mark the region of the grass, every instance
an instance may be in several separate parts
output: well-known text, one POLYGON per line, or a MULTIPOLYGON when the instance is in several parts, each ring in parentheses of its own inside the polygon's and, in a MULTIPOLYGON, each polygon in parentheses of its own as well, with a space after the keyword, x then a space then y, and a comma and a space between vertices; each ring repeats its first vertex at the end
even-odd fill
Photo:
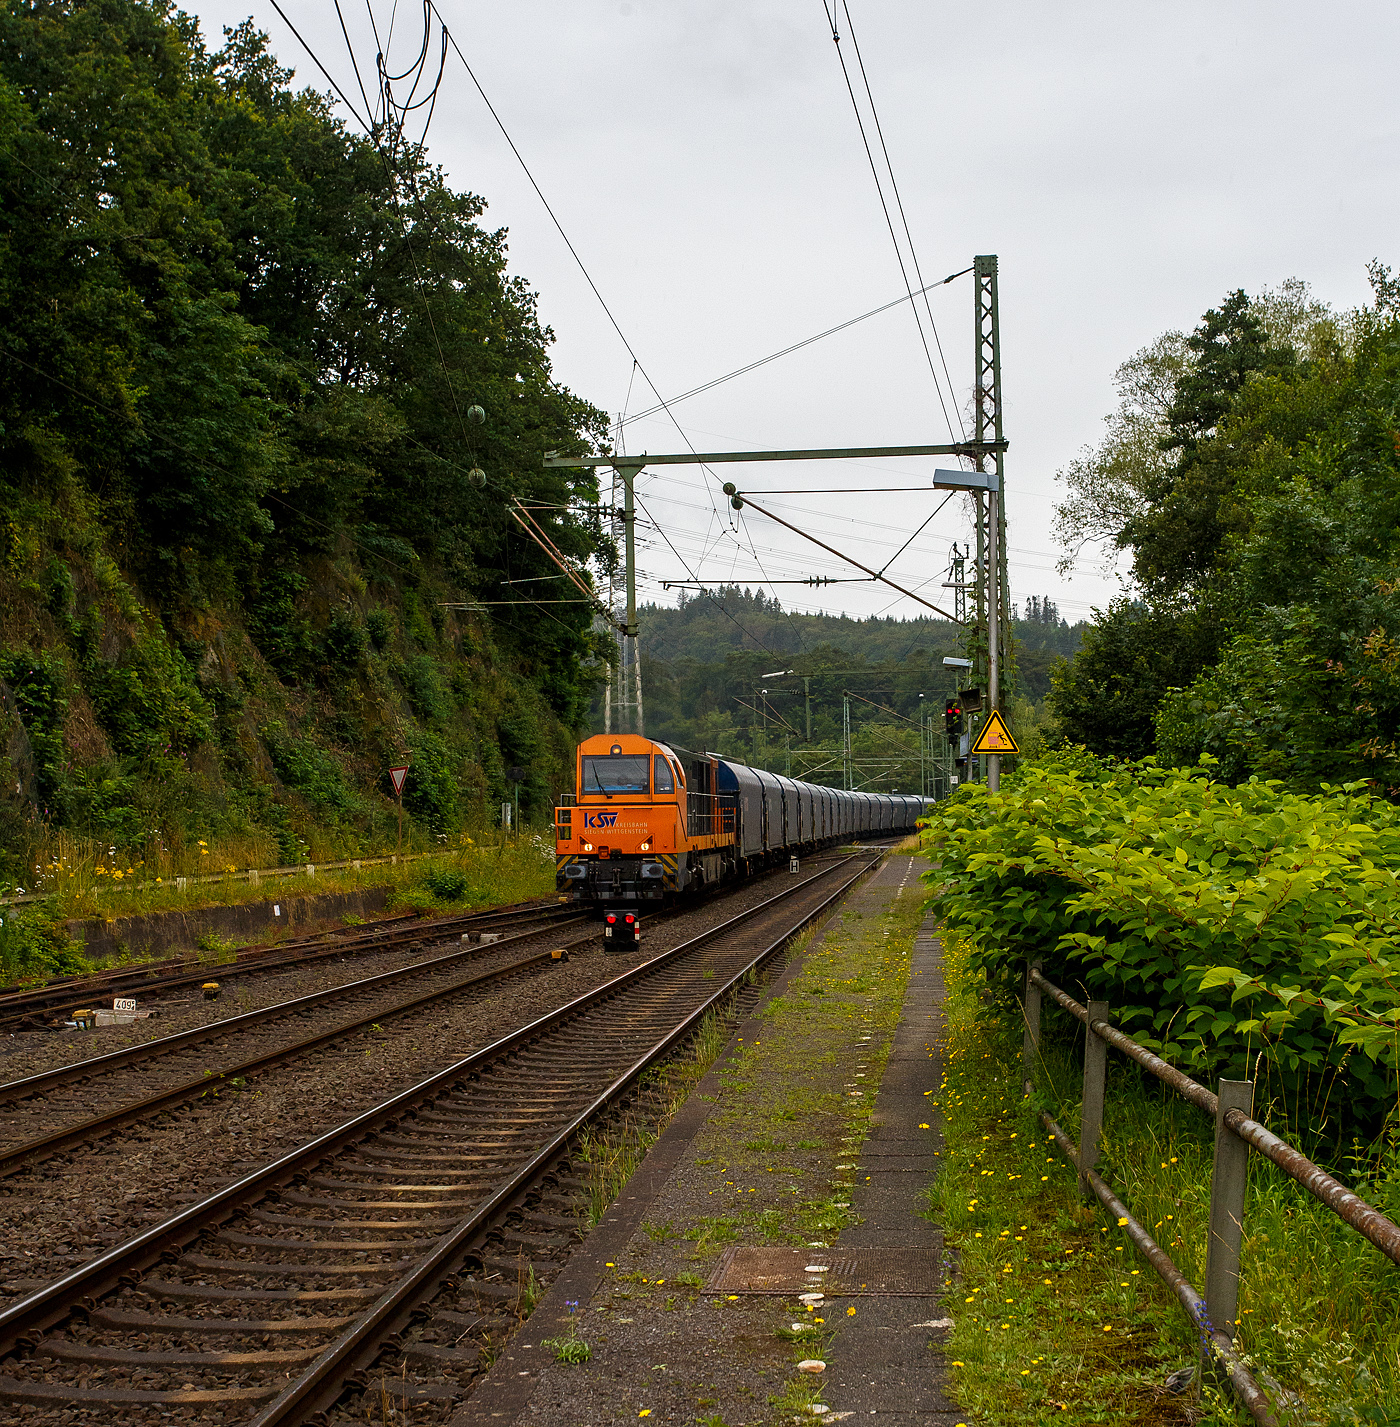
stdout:
POLYGON ((729 1244, 741 1241, 790 1246, 831 1242, 851 1221, 851 1183, 845 1172, 828 1169, 814 1175, 807 1166, 809 1152, 826 1150, 840 1162, 857 1153, 869 1126, 873 1102, 901 1011, 914 933, 924 915, 916 897, 905 896, 877 919, 844 910, 842 925, 832 925, 816 946, 810 932, 801 939, 802 962, 785 996, 770 1001, 761 1012, 762 1032, 749 1046, 741 1043, 721 1068, 721 1104, 712 1118, 705 1158, 696 1160, 716 1177, 717 1213, 694 1218, 685 1231, 695 1261, 708 1260, 729 1244), (749 1189, 762 1192, 762 1200, 747 1200, 749 1189))
MULTIPOLYGON (((1196 1424, 1218 1427, 1250 1420, 1213 1379, 1179 1397, 1165 1389, 1167 1377, 1196 1360, 1195 1334, 1175 1298, 1099 1206, 1080 1204, 1074 1170, 1058 1155, 1021 1090, 1019 1009, 985 1004, 958 941, 945 946, 949 1021, 944 1080, 929 1099, 944 1120, 943 1170, 931 1193, 930 1209, 960 1261, 961 1280, 951 1306, 955 1324, 947 1347, 957 1397, 977 1419, 1015 1427, 1046 1423, 1196 1424)), ((1400 1270, 1268 1162, 1251 1156, 1239 1314, 1239 1344, 1286 1427, 1341 1427, 1361 1423, 1400 1424, 1400 1270)), ((1198 1288, 1203 1284, 1213 1127, 1203 1114, 1111 1053, 1100 1172, 1198 1288)), ((1046 1036, 1037 1096, 1072 1137, 1076 1132, 1080 1074, 1069 1045, 1046 1036)), ((1365 1166, 1376 1180, 1368 1192, 1387 1202, 1400 1184, 1393 1148, 1365 1166)))
MULTIPOLYGON (((642 1081, 660 1101, 641 1115, 625 1114, 622 1121, 598 1130, 582 1131, 574 1153, 586 1168, 589 1228, 598 1224, 678 1108, 683 1104, 723 1048, 726 1037, 726 1020, 713 1011, 702 1019, 685 1052, 648 1073, 642 1081)), ((644 1226, 653 1239, 661 1240, 675 1232, 667 1226, 644 1226)))
MULTIPOLYGON (((410 862, 328 870, 264 880, 258 885, 230 877, 209 883, 188 883, 182 890, 169 877, 137 888, 122 867, 122 878, 96 874, 98 852, 88 851, 79 857, 71 839, 65 839, 65 854, 76 861, 56 861, 36 890, 48 892, 42 902, 0 908, 0 977, 7 981, 84 973, 110 963, 83 955, 81 944, 68 939, 64 923, 70 920, 178 911, 189 912, 213 906, 288 899, 296 896, 388 886, 390 909, 421 914, 519 902, 549 895, 554 889, 555 862, 552 843, 536 837, 469 842, 410 862)), ((210 933, 198 945, 206 960, 229 961, 237 944, 210 933)))
POLYGON ((590 1361, 592 1356, 591 1346, 577 1335, 576 1325, 571 1322, 569 1335, 541 1340, 541 1346, 553 1353, 556 1361, 570 1365, 581 1365, 590 1361))
POLYGON ((22 886, 27 894, 43 894, 46 912, 55 919, 116 916, 175 909, 183 911, 311 892, 388 885, 415 905, 458 906, 489 883, 519 886, 519 894, 496 900, 523 900, 554 890, 554 844, 542 835, 523 834, 515 839, 491 829, 472 836, 462 832, 451 846, 405 848, 399 863, 329 870, 320 863, 392 856, 395 848, 326 848, 317 854, 309 851, 295 863, 317 866, 315 875, 290 874, 253 883, 234 874, 286 865, 273 842, 266 838, 224 839, 180 849, 151 848, 146 858, 118 853, 114 847, 61 833, 34 854, 32 871, 22 886), (191 879, 180 889, 177 879, 191 879))

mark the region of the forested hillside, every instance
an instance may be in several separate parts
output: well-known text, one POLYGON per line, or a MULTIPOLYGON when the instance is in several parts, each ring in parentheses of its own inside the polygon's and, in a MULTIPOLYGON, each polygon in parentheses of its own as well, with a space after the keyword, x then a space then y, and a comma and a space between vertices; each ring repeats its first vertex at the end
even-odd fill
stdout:
POLYGON ((1082 651, 1057 677, 1052 703, 1065 735, 1097 752, 1194 764, 1203 754, 1219 761, 1221 775, 1235 782, 1255 773, 1302 787, 1363 778, 1391 797, 1400 791, 1400 285, 1383 264, 1372 262, 1373 305, 1347 314, 1330 311, 1296 281, 1253 299, 1234 291, 1188 336, 1169 332, 1119 370, 1122 401, 1103 442, 1062 474, 1070 489, 1060 523, 1076 545, 1087 535, 1131 552, 1137 592, 1116 602, 1086 631, 1082 651))
POLYGON ((605 431, 602 414, 554 381, 533 292, 507 268, 505 234, 480 225, 485 201, 451 188, 421 149, 382 146, 347 130, 315 92, 296 89, 249 23, 210 50, 191 19, 158 0, 8 1, 0 15, 0 730, 0 878, 62 831, 98 838, 133 858, 218 838, 276 862, 370 846, 390 835, 389 765, 411 762, 404 803, 421 836, 449 835, 508 795, 504 768, 526 768, 525 808, 546 807, 594 694, 595 642, 585 613, 464 612, 453 605, 510 598, 499 582, 551 569, 507 513, 513 496, 531 497, 559 547, 581 558, 601 549, 595 524, 569 513, 595 497, 590 475, 542 471, 543 450, 594 450, 605 431))
MULTIPOLYGON (((843 695, 850 691, 853 740, 870 756, 897 759, 885 781, 906 789, 918 786, 918 724, 922 696, 941 734, 943 697, 955 687, 954 675, 941 664, 944 656, 962 654, 962 641, 954 625, 944 620, 790 613, 763 590, 724 585, 712 594, 684 595, 676 609, 646 604, 640 610, 644 708, 648 732, 686 748, 710 749, 798 773, 808 770, 807 750, 840 744, 843 734, 843 695), (765 681, 762 676, 788 668, 793 674, 765 681), (810 692, 811 728, 808 736, 807 705, 810 692)), ((1011 684, 1026 723, 1049 690, 1051 668, 1078 647, 1080 627, 1064 623, 1052 601, 1033 599, 1012 625, 1016 664, 1011 684)), ((601 728, 601 701, 593 710, 594 727, 601 728)), ((840 781, 828 773, 817 781, 840 781)))

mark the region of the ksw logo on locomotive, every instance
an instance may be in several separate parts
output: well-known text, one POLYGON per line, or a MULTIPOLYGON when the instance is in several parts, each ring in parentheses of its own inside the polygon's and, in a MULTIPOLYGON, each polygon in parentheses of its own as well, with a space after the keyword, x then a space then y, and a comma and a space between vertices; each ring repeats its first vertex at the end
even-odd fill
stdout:
POLYGON ((610 828, 614 826, 618 816, 618 812, 604 812, 590 813, 586 812, 584 816, 584 828, 610 828))

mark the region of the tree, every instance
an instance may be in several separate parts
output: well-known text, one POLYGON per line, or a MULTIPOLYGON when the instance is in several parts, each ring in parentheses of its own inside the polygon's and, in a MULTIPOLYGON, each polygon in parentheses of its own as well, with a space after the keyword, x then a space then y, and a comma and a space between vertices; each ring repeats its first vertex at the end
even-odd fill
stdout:
POLYGON ((555 380, 535 292, 508 268, 506 233, 483 226, 484 198, 454 189, 423 149, 350 133, 321 94, 296 88, 250 21, 208 49, 194 20, 165 0, 27 0, 0 8, 0 548, 0 657, 49 671, 67 709, 55 746, 32 740, 55 754, 42 779, 0 779, 0 791, 33 785, 31 814, 125 839, 129 828, 255 824, 296 845, 286 808, 370 817, 384 760, 419 747, 422 787, 472 789, 432 803, 438 824, 489 798, 507 744, 553 760, 585 718, 600 647, 587 605, 533 603, 533 581, 558 572, 510 513, 517 497, 529 501, 557 547, 584 564, 605 550, 592 471, 543 470, 543 452, 590 453, 606 441, 606 416, 555 380), (479 599, 500 615, 461 613, 479 599))
POLYGON ((1233 499, 1238 468, 1215 447, 1219 429, 1250 377, 1282 374, 1297 365, 1293 348, 1273 346, 1263 323, 1253 311, 1243 290, 1235 290, 1218 309, 1210 309, 1185 344, 1191 359, 1176 373, 1160 449, 1177 457, 1171 465, 1153 472, 1146 483, 1143 505, 1126 523, 1118 540, 1134 550, 1134 575, 1143 590, 1158 591, 1167 599, 1202 587, 1214 572, 1227 539, 1241 529, 1239 503, 1233 499))
POLYGON ((1118 408, 1105 419, 1107 433, 1097 447, 1088 447, 1055 478, 1067 487, 1066 499, 1055 507, 1053 534, 1065 553, 1059 568, 1066 571, 1089 545, 1099 545, 1104 566, 1111 568, 1125 542, 1125 532, 1146 510, 1150 492, 1161 482, 1172 464, 1162 445, 1168 434, 1168 415, 1178 380, 1193 360, 1183 333, 1169 331, 1121 365, 1113 376, 1119 399, 1118 408))
POLYGON ((1168 690, 1189 684, 1217 656, 1219 632, 1208 620, 1191 611, 1168 611, 1122 597, 1103 611, 1097 611, 1094 623, 1086 628, 1079 651, 1072 661, 1060 664, 1053 672, 1049 703, 1064 737, 1097 753, 1131 759, 1142 758, 1156 751, 1154 716, 1168 690))

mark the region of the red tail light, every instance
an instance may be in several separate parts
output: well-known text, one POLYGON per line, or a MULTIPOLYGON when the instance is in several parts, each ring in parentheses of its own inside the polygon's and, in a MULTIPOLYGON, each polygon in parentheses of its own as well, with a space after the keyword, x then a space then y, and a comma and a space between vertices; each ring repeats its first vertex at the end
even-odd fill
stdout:
MULTIPOLYGON (((609 914, 606 915, 606 920, 609 925, 615 924, 617 919, 615 914, 609 914)), ((628 921, 632 920, 629 916, 628 921)))

